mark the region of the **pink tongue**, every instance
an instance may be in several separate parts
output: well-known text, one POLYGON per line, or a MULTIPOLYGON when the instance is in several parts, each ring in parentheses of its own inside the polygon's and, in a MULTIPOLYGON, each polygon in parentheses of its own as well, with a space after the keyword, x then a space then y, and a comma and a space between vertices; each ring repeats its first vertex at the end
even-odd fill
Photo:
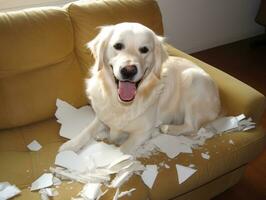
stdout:
POLYGON ((136 92, 136 87, 135 83, 127 82, 123 82, 119 81, 119 86, 118 91, 120 99, 124 101, 130 101, 134 99, 136 92))

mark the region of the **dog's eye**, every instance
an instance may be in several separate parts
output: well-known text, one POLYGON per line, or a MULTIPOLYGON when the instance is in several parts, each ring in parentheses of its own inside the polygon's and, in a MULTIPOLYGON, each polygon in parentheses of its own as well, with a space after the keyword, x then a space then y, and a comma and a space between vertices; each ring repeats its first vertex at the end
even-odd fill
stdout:
POLYGON ((144 54, 148 52, 150 50, 145 46, 140 48, 139 49, 140 53, 144 54))
POLYGON ((116 45, 115 43, 113 47, 117 50, 122 50, 124 47, 125 46, 121 43, 116 43, 116 45))

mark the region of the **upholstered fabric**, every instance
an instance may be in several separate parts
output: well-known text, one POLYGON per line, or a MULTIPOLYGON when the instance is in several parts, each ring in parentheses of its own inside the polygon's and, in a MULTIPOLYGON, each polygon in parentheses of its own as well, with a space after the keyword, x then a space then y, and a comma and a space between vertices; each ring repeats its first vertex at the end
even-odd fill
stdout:
POLYGON ((0 129, 9 128, 25 125, 52 117, 55 110, 55 104, 56 98, 61 98, 73 103, 77 106, 85 105, 87 101, 84 94, 84 83, 80 68, 73 49, 74 44, 73 31, 70 18, 67 12, 62 9, 56 8, 47 8, 43 9, 34 9, 25 11, 6 13, 0 14, 0 97, 0 129))
MULTIPOLYGON (((160 168, 158 176, 151 190, 144 185, 139 176, 136 175, 123 185, 121 191, 136 187, 137 191, 133 193, 133 199, 146 199, 147 197, 160 200, 173 198, 195 190, 236 170, 240 167, 245 165, 259 153, 263 149, 265 142, 265 136, 260 127, 256 129, 248 132, 238 132, 215 137, 207 141, 205 145, 200 148, 193 151, 193 154, 182 154, 171 160, 162 153, 153 156, 149 159, 141 159, 143 164, 156 164, 164 162, 170 166, 170 169, 160 168), (179 164, 187 166, 194 163, 198 171, 189 179, 184 183, 180 185, 178 183, 175 164, 179 164), (201 157, 201 153, 209 151, 210 159, 206 160, 201 157), (235 145, 229 144, 230 139, 234 141, 235 145)), ((32 182, 46 171, 48 171, 50 166, 53 166, 56 153, 60 145, 65 141, 58 135, 59 125, 54 118, 19 128, 0 131, 0 158, 1 162, 0 169, 0 181, 8 181, 25 190, 19 199, 38 199, 39 196, 28 191, 28 187, 32 182), (43 147, 39 152, 31 152, 25 147, 33 140, 37 140, 43 147)), ((81 184, 76 184, 70 185, 66 184, 65 187, 60 188, 61 194, 55 199, 66 199, 67 195, 75 196, 81 188, 81 184)), ((110 199, 113 195, 114 191, 110 190, 103 199, 110 199)), ((220 185, 224 185, 224 189, 232 185, 226 182, 221 181, 220 185)), ((232 176, 233 181, 239 177, 239 172, 236 176, 232 176)))
MULTIPOLYGON (((0 14, 0 130, 0 182, 7 181, 18 186, 22 189, 22 194, 14 199, 28 200, 40 199, 38 192, 30 192, 28 186, 38 177, 52 166, 58 148, 65 140, 59 136, 59 125, 54 117, 56 97, 62 99, 77 107, 88 104, 84 93, 84 78, 93 60, 84 44, 94 37, 97 32, 97 26, 112 24, 124 21, 134 21, 142 23, 150 27, 158 34, 163 34, 162 19, 158 6, 154 0, 140 0, 134 1, 118 0, 98 1, 79 2, 66 5, 64 9, 56 8, 47 8, 0 14), (39 152, 31 152, 25 147, 33 140, 37 140, 43 147, 39 152)), ((265 135, 259 124, 256 129, 246 132, 238 132, 215 137, 207 141, 205 145, 193 151, 193 154, 182 154, 171 160, 161 153, 148 159, 142 159, 142 163, 157 164, 164 162, 169 165, 170 169, 160 168, 158 176, 151 190, 144 184, 139 176, 135 175, 126 183, 122 186, 121 191, 133 188, 137 189, 132 195, 122 199, 145 200, 149 199, 162 200, 167 199, 188 200, 209 199, 235 184, 241 176, 247 163, 254 158, 263 149, 265 142, 265 135), (182 185, 178 184, 175 164, 185 165, 194 164, 198 171, 182 185), (207 151, 210 155, 210 159, 206 160, 201 157, 201 153, 207 151), (230 138, 235 144, 229 143, 230 138)), ((254 89, 225 73, 182 52, 170 46, 166 46, 171 55, 185 57, 196 63, 212 76, 220 90, 222 102, 227 114, 233 115, 243 113, 252 116, 258 123, 265 106, 265 97, 254 89)), ((70 183, 65 182, 58 188, 59 194, 54 200, 62 200, 74 198, 83 186, 78 183, 70 183)), ((108 200, 113 198, 115 190, 110 190, 101 199, 108 200)))

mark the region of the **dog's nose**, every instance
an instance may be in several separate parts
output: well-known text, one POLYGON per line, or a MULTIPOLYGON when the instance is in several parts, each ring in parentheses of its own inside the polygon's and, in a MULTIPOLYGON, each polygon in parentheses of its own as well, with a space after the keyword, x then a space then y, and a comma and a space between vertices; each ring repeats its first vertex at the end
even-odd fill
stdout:
POLYGON ((121 68, 120 72, 122 76, 122 78, 127 79, 132 79, 137 73, 137 69, 136 65, 128 65, 126 66, 122 68, 121 68))

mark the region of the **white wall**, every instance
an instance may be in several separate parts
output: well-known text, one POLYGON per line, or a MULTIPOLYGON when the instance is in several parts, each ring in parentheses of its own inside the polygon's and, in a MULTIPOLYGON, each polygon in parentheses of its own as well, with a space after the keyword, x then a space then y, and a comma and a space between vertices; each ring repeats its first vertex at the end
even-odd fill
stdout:
POLYGON ((256 24, 254 20, 259 6, 260 0, 158 0, 158 3, 162 12, 165 34, 167 41, 177 48, 186 52, 189 53, 195 52, 246 38, 260 34, 264 31, 263 27, 256 24))

